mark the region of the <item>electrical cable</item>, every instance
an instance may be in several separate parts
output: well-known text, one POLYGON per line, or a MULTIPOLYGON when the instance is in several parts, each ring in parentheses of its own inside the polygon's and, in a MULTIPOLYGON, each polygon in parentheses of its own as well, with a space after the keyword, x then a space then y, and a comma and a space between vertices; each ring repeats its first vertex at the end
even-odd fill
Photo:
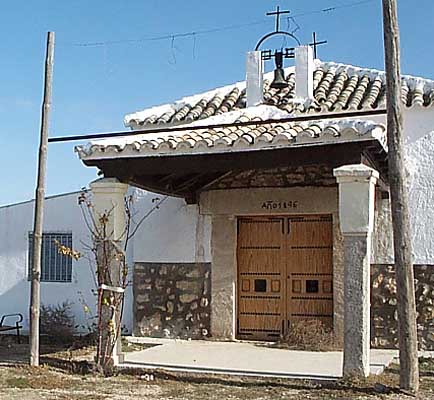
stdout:
MULTIPOLYGON (((110 41, 106 41, 82 43, 60 43, 59 45, 65 46, 82 47, 96 47, 112 45, 129 44, 167 40, 174 40, 178 38, 194 37, 195 38, 200 35, 204 35, 240 29, 257 25, 261 25, 267 23, 268 19, 258 21, 254 21, 249 23, 232 25, 188 32, 172 34, 167 34, 151 37, 144 37, 136 39, 123 39, 110 41)), ((376 0, 362 0, 360 1, 352 2, 340 5, 333 6, 321 9, 309 11, 293 15, 290 18, 292 19, 316 14, 327 13, 339 10, 339 9, 350 8, 374 2, 376 0)))

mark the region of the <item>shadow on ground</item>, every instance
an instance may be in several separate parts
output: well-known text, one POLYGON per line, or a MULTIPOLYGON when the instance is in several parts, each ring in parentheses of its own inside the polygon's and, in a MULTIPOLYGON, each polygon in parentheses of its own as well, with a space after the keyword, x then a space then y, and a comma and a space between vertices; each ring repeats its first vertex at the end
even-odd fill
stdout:
MULTIPOLYGON (((57 341, 53 338, 45 337, 41 337, 40 346, 40 351, 41 363, 49 363, 50 360, 57 361, 61 360, 65 362, 80 361, 85 361, 75 359, 80 356, 86 360, 91 359, 90 352, 90 348, 93 345, 92 338, 85 336, 80 336, 67 341, 61 342, 57 341), (54 353, 58 357, 51 357, 54 353)), ((29 338, 26 336, 21 336, 21 343, 18 343, 16 335, 0 335, 0 365, 28 365, 30 352, 29 347, 29 338)))

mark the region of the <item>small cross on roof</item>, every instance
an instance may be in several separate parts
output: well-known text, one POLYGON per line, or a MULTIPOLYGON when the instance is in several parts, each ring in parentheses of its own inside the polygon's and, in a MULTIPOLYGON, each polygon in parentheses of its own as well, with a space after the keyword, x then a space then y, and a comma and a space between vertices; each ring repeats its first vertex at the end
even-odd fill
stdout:
POLYGON ((283 11, 280 11, 280 7, 278 5, 276 11, 266 13, 267 16, 276 16, 276 32, 279 32, 280 16, 284 14, 288 14, 291 12, 287 10, 283 11))
POLYGON ((314 57, 316 60, 317 56, 317 47, 320 45, 326 44, 327 42, 327 40, 324 40, 317 42, 316 37, 316 32, 313 32, 313 42, 309 44, 309 45, 313 47, 314 51, 314 57))

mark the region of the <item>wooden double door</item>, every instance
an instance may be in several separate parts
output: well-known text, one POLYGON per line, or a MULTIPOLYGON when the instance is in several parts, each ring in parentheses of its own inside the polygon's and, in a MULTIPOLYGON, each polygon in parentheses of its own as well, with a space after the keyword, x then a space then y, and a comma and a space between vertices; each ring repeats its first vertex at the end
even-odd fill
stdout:
POLYGON ((333 236, 331 215, 299 215, 301 216, 269 217, 243 217, 238 219, 237 262, 238 266, 237 301, 237 335, 238 339, 259 340, 275 340, 281 335, 286 333, 291 323, 308 319, 319 319, 331 328, 333 321, 333 236))

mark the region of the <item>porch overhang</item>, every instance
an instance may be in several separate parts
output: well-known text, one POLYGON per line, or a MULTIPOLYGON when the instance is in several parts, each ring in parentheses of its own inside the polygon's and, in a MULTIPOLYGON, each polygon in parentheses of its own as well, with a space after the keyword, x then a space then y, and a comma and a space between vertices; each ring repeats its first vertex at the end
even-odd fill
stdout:
POLYGON ((221 180, 243 171, 250 170, 262 170, 287 167, 303 167, 315 165, 325 166, 331 169, 344 165, 362 163, 371 166, 381 173, 383 190, 387 188, 387 152, 377 139, 334 143, 320 143, 313 145, 305 145, 277 148, 258 151, 230 152, 199 154, 169 155, 160 155, 141 157, 96 158, 83 159, 84 165, 96 167, 102 171, 105 177, 113 177, 137 187, 157 193, 184 198, 190 203, 196 202, 200 192, 210 189, 221 180))
MULTIPOLYGON (((299 122, 262 122, 258 117, 253 118, 244 115, 232 124, 208 128, 189 126, 180 132, 160 132, 156 135, 151 133, 97 141, 75 148, 85 165, 99 168, 106 177, 112 177, 124 182, 152 192, 185 198, 189 202, 195 202, 202 191, 213 189, 218 182, 245 171, 271 170, 277 168, 297 168, 317 165, 327 167, 332 178, 332 169, 343 165, 364 163, 380 171, 384 189, 387 184, 387 151, 385 126, 371 121, 346 119, 299 122)), ((285 184, 296 186, 290 179, 285 184)))

